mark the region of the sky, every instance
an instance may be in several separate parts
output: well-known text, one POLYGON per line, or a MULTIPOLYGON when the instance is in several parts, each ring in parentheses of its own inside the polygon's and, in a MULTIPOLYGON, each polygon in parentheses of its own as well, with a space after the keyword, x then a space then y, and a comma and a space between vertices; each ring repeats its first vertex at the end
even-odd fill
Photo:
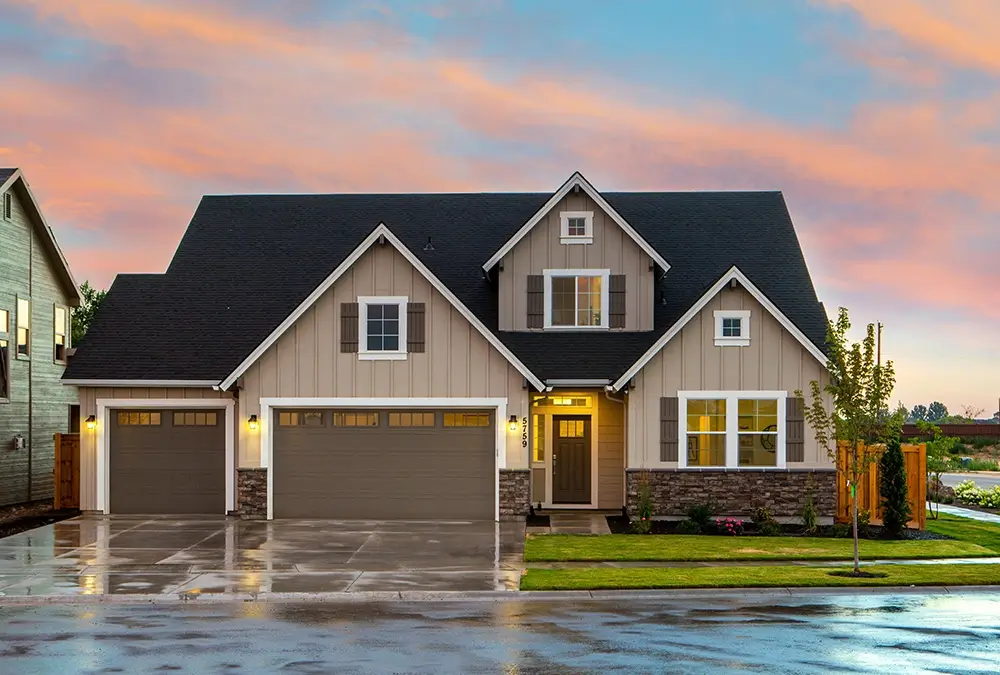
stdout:
POLYGON ((940 400, 956 413, 965 405, 997 411, 1000 379, 1000 0, 399 0, 0 0, 0 166, 21 166, 79 281, 106 288, 117 273, 163 272, 203 193, 295 192, 553 191, 578 169, 600 190, 782 190, 818 290, 829 311, 847 306, 860 337, 865 323, 883 322, 883 356, 896 364, 898 399, 908 406, 940 400))

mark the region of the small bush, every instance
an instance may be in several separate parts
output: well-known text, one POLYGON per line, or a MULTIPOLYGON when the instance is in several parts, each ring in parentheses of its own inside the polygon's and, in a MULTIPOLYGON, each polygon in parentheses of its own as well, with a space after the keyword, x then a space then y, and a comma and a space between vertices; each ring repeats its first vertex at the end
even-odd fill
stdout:
POLYGON ((771 510, 766 507, 761 506, 754 509, 752 516, 752 520, 758 533, 764 536, 774 536, 780 533, 780 525, 774 518, 771 510))
POLYGON ((690 521, 698 525, 701 532, 709 532, 712 525, 714 506, 708 502, 690 507, 687 514, 690 521))
POLYGON ((809 494, 801 514, 803 529, 804 534, 812 534, 816 532, 818 528, 818 516, 812 495, 809 494))
POLYGON ((730 518, 723 519, 717 519, 715 523, 717 531, 722 534, 732 536, 737 536, 742 535, 744 531, 743 526, 743 521, 730 518))
POLYGON ((676 527, 676 532, 680 534, 700 534, 702 531, 702 527, 697 523, 690 520, 679 521, 676 527))

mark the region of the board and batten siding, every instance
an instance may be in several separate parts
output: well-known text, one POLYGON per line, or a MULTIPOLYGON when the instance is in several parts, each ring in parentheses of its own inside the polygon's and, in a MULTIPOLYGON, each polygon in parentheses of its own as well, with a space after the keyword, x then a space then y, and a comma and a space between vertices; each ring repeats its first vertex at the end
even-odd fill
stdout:
MULTIPOLYGON (((732 289, 726 288, 710 301, 636 376, 628 394, 629 468, 676 466, 676 462, 660 463, 660 397, 675 397, 679 391, 787 391, 790 397, 798 389, 808 396, 811 381, 818 380, 824 387, 828 381, 827 371, 757 300, 742 288, 732 289), (716 347, 715 342, 714 310, 750 310, 751 344, 746 347, 716 347)), ((833 462, 814 440, 812 430, 806 425, 805 434, 804 461, 792 466, 804 468, 831 468, 833 462)))
POLYGON ((598 509, 619 509, 624 505, 625 449, 625 432, 624 425, 625 413, 623 404, 608 399, 597 391, 598 411, 598 509))
MULTIPOLYGON (((248 430, 242 422, 248 415, 259 414, 261 397, 358 397, 507 398, 508 413, 520 417, 528 412, 528 395, 522 374, 480 334, 478 330, 391 245, 373 246, 241 376, 240 403, 241 415, 239 465, 246 467, 260 466, 260 434, 248 430), (404 361, 360 360, 357 353, 341 353, 340 304, 357 302, 359 296, 406 296, 410 301, 425 303, 425 352, 409 354, 404 361)), ((507 468, 528 468, 528 450, 521 446, 520 434, 507 433, 507 468)), ((507 420, 497 420, 497 424, 506 425, 507 420)))
MULTIPOLYGON (((51 499, 53 495, 54 434, 69 432, 69 407, 79 401, 76 389, 60 383, 66 365, 54 362, 54 306, 67 307, 67 322, 70 315, 69 298, 53 267, 59 263, 51 259, 23 206, 21 190, 12 189, 12 217, 10 221, 0 220, 0 308, 9 313, 10 331, 0 337, 8 342, 11 383, 9 402, 0 402, 0 506, 41 499, 51 499), (31 300, 29 359, 16 357, 17 297, 31 300), (26 438, 26 449, 14 451, 12 440, 16 434, 26 438), (29 482, 29 452, 30 456, 30 487, 29 482)), ((71 338, 67 332, 67 347, 71 338)))
POLYGON ((495 267, 494 273, 498 275, 499 301, 499 331, 528 331, 527 283, 529 275, 540 275, 544 269, 609 269, 612 275, 626 275, 626 306, 624 331, 644 331, 653 329, 654 271, 650 271, 651 259, 584 191, 568 193, 501 261, 503 271, 495 267), (560 244, 561 228, 560 213, 564 211, 592 211, 594 215, 593 228, 594 239, 592 244, 560 244))
MULTIPOLYGON (((132 400, 155 399, 210 399, 229 400, 233 399, 232 393, 206 388, 106 388, 80 387, 81 420, 80 441, 80 497, 82 510, 97 510, 97 466, 96 443, 97 434, 103 433, 103 429, 88 430, 83 422, 90 415, 97 415, 97 399, 125 399, 132 400)), ((237 406, 236 419, 239 428, 240 413, 237 406)))

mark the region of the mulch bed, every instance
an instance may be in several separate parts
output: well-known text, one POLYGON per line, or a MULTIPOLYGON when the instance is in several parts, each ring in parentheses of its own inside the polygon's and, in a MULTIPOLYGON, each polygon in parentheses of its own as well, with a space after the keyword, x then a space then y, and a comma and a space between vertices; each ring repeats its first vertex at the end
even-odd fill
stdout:
MULTIPOLYGON (((834 526, 821 526, 814 532, 807 535, 802 532, 802 526, 795 524, 781 524, 779 536, 798 537, 806 536, 813 537, 825 537, 834 538, 836 530, 834 526)), ((682 521, 652 520, 650 534, 683 534, 677 528, 682 521)), ((628 519, 623 516, 607 516, 607 521, 612 534, 634 534, 628 519)), ((952 539, 940 534, 926 531, 907 529, 904 539, 923 540, 952 539)), ((869 526, 868 536, 860 537, 866 539, 881 539, 881 526, 869 526)), ((752 522, 747 519, 744 523, 744 534, 739 536, 760 536, 755 530, 752 522)), ((704 533, 708 536, 730 536, 714 532, 704 533)))
POLYGON ((9 536, 66 519, 79 515, 79 510, 71 509, 55 510, 51 501, 47 500, 2 507, 0 507, 0 538, 9 536))

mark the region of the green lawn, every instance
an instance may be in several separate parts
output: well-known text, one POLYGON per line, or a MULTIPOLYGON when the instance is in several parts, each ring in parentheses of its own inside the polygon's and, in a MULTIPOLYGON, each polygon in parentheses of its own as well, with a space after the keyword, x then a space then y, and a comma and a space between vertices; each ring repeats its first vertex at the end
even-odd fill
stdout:
POLYGON ((926 530, 948 536, 967 542, 976 544, 991 550, 996 554, 1000 554, 1000 525, 965 518, 941 513, 938 520, 933 520, 928 516, 926 523, 926 530))
MULTIPOLYGON (((557 535, 530 535, 525 542, 524 560, 528 562, 605 561, 700 561, 733 560, 845 560, 854 558, 852 539, 789 537, 734 537, 691 535, 557 535)), ((943 540, 919 541, 896 541, 862 540, 860 544, 861 556, 868 559, 913 559, 996 556, 998 551, 978 545, 979 538, 965 541, 943 540)))
POLYGON ((865 571, 886 573, 887 577, 870 579, 831 576, 829 567, 774 566, 770 567, 675 568, 650 568, 528 569, 521 581, 521 591, 684 588, 788 587, 950 585, 1000 585, 1000 564, 961 564, 956 565, 890 565, 863 567, 865 571))

